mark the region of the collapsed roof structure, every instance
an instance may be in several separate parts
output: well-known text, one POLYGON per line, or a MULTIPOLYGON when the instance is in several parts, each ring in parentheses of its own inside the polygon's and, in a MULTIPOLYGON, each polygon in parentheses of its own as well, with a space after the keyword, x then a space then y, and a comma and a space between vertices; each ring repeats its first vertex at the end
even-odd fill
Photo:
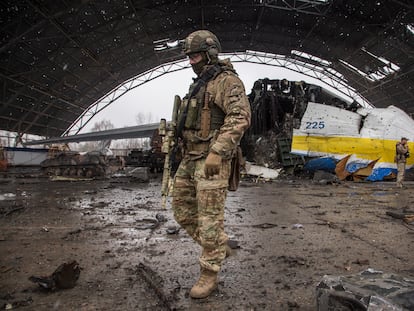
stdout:
MULTIPOLYGON (((179 43, 189 33, 198 29, 209 29, 220 38, 224 53, 235 53, 246 56, 240 60, 260 62, 265 57, 275 59, 281 66, 304 69, 320 79, 329 79, 330 84, 339 86, 348 85, 371 104, 377 107, 396 106, 414 115, 414 6, 410 0, 381 0, 371 1, 349 0, 306 0, 172 1, 164 0, 150 1, 126 0, 122 1, 86 0, 63 1, 37 0, 16 1, 6 0, 0 4, 1 25, 0 68, 0 130, 51 137, 66 135, 78 123, 82 128, 82 118, 91 118, 99 109, 99 102, 129 79, 140 77, 139 84, 153 79, 156 75, 180 69, 183 58, 179 43)), ((108 104, 118 96, 114 92, 108 104)))

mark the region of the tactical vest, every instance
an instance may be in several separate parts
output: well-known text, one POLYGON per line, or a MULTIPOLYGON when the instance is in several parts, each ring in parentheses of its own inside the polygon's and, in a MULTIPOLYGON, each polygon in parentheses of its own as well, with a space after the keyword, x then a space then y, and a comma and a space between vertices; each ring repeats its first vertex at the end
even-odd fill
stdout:
POLYGON ((202 130, 202 112, 207 106, 210 112, 210 119, 209 126, 210 130, 214 130, 218 129, 222 126, 224 122, 225 114, 214 102, 215 94, 211 94, 206 92, 206 86, 200 88, 199 92, 195 96, 191 98, 185 97, 183 100, 183 106, 189 105, 184 127, 185 130, 195 130, 197 131, 202 130))
POLYGON ((183 99, 179 112, 178 120, 183 121, 183 130, 204 131, 207 129, 209 133, 212 130, 217 130, 224 124, 225 114, 220 107, 214 103, 216 97, 217 87, 216 83, 221 80, 216 78, 221 74, 230 74, 232 73, 222 67, 218 69, 217 68, 213 71, 212 69, 213 75, 204 86, 203 84, 193 96, 194 90, 197 86, 197 82, 190 85, 189 92, 183 99))

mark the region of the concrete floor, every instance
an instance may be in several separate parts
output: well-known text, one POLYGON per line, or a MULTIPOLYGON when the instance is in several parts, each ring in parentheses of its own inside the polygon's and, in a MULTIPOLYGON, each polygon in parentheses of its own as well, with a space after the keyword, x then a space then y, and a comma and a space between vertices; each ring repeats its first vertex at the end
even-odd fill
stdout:
POLYGON ((414 226, 386 215, 387 211, 414 210, 414 182, 407 182, 407 189, 396 189, 393 182, 361 183, 345 182, 340 184, 324 185, 307 180, 283 180, 255 183, 244 179, 238 191, 229 193, 226 209, 226 231, 239 246, 223 265, 218 290, 207 299, 193 300, 187 295, 198 276, 198 257, 200 249, 182 230, 177 234, 169 234, 167 229, 176 225, 169 207, 161 209, 160 178, 154 176, 148 184, 131 182, 126 179, 68 182, 54 182, 40 178, 16 178, 0 180, 0 306, 9 305, 22 310, 316 310, 315 287, 324 275, 345 275, 358 273, 369 267, 413 277, 414 226), (32 275, 46 275, 52 273, 62 262, 77 260, 82 268, 78 282, 74 288, 46 293, 27 279, 32 275), (168 219, 152 229, 144 229, 152 225, 157 213, 168 219))

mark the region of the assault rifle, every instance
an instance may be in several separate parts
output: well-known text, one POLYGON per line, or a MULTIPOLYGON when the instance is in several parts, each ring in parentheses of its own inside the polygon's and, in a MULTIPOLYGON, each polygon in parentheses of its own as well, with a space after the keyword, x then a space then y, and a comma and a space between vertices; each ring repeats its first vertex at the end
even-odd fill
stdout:
POLYGON ((162 147, 161 152, 165 154, 163 174, 161 189, 162 201, 162 207, 166 209, 166 201, 171 189, 172 183, 171 177, 175 172, 173 166, 175 163, 175 159, 176 155, 174 153, 176 152, 177 148, 178 141, 176 140, 177 130, 177 124, 178 112, 180 108, 181 104, 181 98, 177 95, 175 95, 172 115, 172 119, 169 123, 165 119, 161 119, 159 129, 159 134, 163 139, 162 147))
MULTIPOLYGON (((163 137, 162 152, 166 154, 165 158, 163 176, 161 191, 162 197, 162 205, 164 209, 166 206, 166 199, 169 194, 172 182, 171 181, 171 177, 175 172, 176 158, 179 149, 178 142, 184 128, 189 107, 188 103, 180 113, 180 121, 177 120, 179 110, 181 107, 181 99, 177 94, 174 99, 174 103, 172 115, 172 121, 167 123, 165 119, 161 119, 159 130, 159 135, 163 137)), ((217 64, 212 66, 202 74, 190 88, 191 90, 187 98, 190 99, 204 86, 213 78, 224 70, 217 64)))

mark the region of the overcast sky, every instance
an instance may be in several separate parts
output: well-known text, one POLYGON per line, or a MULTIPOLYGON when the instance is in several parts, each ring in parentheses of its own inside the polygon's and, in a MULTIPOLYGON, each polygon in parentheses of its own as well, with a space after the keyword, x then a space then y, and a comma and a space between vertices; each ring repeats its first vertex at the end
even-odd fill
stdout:
MULTIPOLYGON (((146 115, 151 114, 152 118, 151 122, 158 122, 160 118, 171 119, 171 113, 174 96, 176 94, 184 97, 192 80, 195 75, 191 68, 167 74, 138 87, 128 92, 96 115, 90 121, 80 133, 90 132, 95 123, 105 119, 110 121, 116 128, 137 125, 136 116, 140 112, 146 115)), ((247 95, 250 93, 254 82, 258 79, 268 78, 271 79, 281 79, 285 78, 289 80, 296 81, 304 80, 309 83, 320 84, 320 82, 316 80, 290 70, 278 67, 259 64, 245 63, 232 63, 245 85, 247 95)))

